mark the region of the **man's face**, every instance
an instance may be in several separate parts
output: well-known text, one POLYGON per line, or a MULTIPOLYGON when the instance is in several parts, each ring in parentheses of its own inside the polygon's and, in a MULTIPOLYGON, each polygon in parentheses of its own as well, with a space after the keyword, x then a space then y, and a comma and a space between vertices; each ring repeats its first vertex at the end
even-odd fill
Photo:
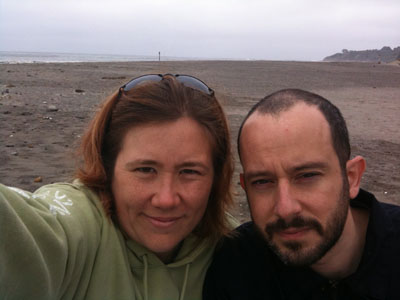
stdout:
POLYGON ((272 249, 287 265, 310 265, 322 258, 329 249, 335 244, 341 235, 347 216, 349 205, 349 192, 347 180, 342 174, 337 156, 333 148, 329 126, 322 114, 315 107, 300 103, 276 116, 256 112, 247 120, 243 128, 240 142, 241 158, 244 172, 242 176, 253 220, 257 227, 272 249))

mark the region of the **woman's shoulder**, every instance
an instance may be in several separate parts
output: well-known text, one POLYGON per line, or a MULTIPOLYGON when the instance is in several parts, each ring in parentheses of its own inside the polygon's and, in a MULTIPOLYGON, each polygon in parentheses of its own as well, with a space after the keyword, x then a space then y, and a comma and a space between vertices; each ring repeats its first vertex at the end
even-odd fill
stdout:
POLYGON ((99 198, 94 192, 77 180, 73 181, 75 182, 69 183, 63 182, 59 183, 55 183, 43 186, 37 190, 32 195, 33 198, 41 200, 48 203, 50 212, 54 214, 65 215, 70 215, 72 210, 73 211, 81 212, 96 211, 101 214, 103 211, 99 198))
POLYGON ((5 206, 22 220, 28 218, 56 221, 61 224, 75 224, 74 228, 80 224, 89 222, 96 223, 100 223, 107 218, 97 195, 79 182, 75 181, 72 183, 57 183, 45 185, 33 192, 26 191, 19 188, 0 185, 1 206, 5 206))
POLYGON ((95 264, 105 269, 112 270, 107 259, 96 261, 99 256, 116 258, 124 263, 124 256, 115 250, 119 241, 119 236, 110 220, 104 216, 97 204, 97 196, 78 183, 57 183, 44 186, 33 193, 16 188, 0 185, 0 260, 4 262, 4 276, 0 276, 0 299, 2 294, 18 295, 17 299, 24 299, 30 297, 43 299, 47 297, 53 299, 59 298, 60 293, 66 292, 74 294, 80 289, 85 290, 92 275, 92 269, 95 264), (74 280, 75 277, 83 280, 74 280))

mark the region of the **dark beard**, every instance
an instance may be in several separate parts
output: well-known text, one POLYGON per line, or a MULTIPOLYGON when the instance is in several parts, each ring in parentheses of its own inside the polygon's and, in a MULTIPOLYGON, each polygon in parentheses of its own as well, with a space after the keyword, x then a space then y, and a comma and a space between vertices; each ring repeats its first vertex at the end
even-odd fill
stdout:
POLYGON ((310 266, 319 260, 336 244, 342 233, 347 217, 349 206, 349 192, 347 179, 346 176, 343 182, 343 187, 334 212, 330 215, 325 230, 318 221, 312 218, 304 218, 299 215, 288 221, 281 218, 276 221, 277 222, 267 224, 264 230, 266 234, 266 240, 270 248, 281 260, 284 264, 292 266, 310 266), (273 235, 277 232, 290 228, 301 228, 303 227, 307 227, 312 230, 315 230, 322 239, 318 244, 308 249, 304 249, 301 242, 292 241, 283 243, 283 245, 279 246, 273 242, 273 235))

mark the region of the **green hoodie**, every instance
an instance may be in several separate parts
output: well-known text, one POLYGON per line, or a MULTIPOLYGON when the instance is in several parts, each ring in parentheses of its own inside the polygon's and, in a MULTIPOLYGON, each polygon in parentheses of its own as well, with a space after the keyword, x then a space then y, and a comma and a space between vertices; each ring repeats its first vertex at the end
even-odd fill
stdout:
POLYGON ((192 235, 186 238, 174 262, 166 265, 157 258, 153 253, 132 240, 126 239, 116 225, 106 216, 98 197, 83 185, 76 181, 72 184, 61 183, 44 186, 33 193, 0 185, 0 299, 119 299, 156 300, 201 299, 202 286, 206 271, 210 263, 215 244, 205 239, 201 240, 192 235))

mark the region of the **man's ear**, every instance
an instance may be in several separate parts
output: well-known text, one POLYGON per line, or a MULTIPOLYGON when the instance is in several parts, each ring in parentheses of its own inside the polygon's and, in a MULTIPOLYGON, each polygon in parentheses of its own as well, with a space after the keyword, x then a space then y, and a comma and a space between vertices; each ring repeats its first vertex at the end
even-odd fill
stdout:
POLYGON ((246 189, 244 179, 244 174, 242 173, 240 173, 240 184, 244 191, 246 191, 246 189))
POLYGON ((364 158, 360 156, 356 156, 356 157, 350 160, 346 163, 346 172, 349 184, 349 195, 351 199, 355 198, 358 194, 360 186, 362 176, 366 168, 366 162, 364 158))

